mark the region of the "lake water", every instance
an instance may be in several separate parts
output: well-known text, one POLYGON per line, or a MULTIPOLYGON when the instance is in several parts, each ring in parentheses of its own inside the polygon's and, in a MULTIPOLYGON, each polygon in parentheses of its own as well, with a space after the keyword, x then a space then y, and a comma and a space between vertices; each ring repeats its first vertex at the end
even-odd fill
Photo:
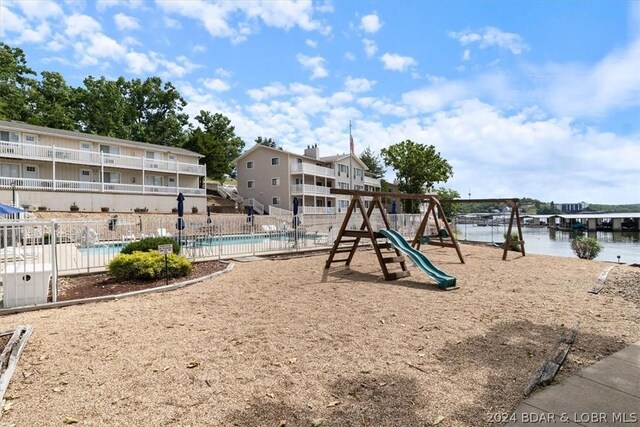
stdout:
MULTIPOLYGON (((534 228, 522 227, 526 253, 571 257, 576 257, 570 246, 571 240, 574 236, 579 235, 596 238, 604 247, 596 259, 600 261, 612 261, 617 262, 617 256, 620 255, 620 263, 640 263, 640 232, 592 232, 576 233, 544 228, 534 228)), ((501 243, 504 241, 504 234, 506 230, 506 226, 493 227, 489 226, 480 227, 470 224, 462 224, 457 226, 459 240, 464 244, 464 240, 501 243)), ((514 231, 518 230, 514 226, 514 231)))

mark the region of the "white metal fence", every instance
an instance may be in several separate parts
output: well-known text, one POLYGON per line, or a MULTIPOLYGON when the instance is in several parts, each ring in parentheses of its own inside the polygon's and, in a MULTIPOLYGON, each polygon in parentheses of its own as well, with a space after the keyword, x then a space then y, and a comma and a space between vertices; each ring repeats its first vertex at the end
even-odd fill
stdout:
MULTIPOLYGON (((120 217, 114 215, 108 219, 99 219, 42 221, 20 220, 0 222, 0 279, 3 285, 4 306, 35 305, 43 302, 27 295, 32 290, 35 294, 44 281, 48 289, 50 278, 51 284, 51 301, 57 301, 57 278, 62 275, 83 274, 104 271, 107 265, 128 243, 152 236, 164 236, 173 238, 181 243, 181 253, 191 261, 197 261, 281 253, 288 253, 317 248, 328 248, 333 244, 344 219, 344 215, 301 215, 296 222, 290 214, 257 216, 233 215, 190 215, 184 218, 184 229, 178 230, 176 217, 149 216, 145 215, 120 217), (14 296, 7 292, 7 284, 34 285, 21 301, 8 301, 14 296), (26 279, 32 279, 38 283, 25 283, 26 279)), ((422 218, 422 215, 390 215, 391 227, 399 231, 408 238, 413 238, 422 218)), ((348 225, 348 229, 358 229, 362 224, 361 215, 354 215, 348 225)), ((372 216, 371 221, 374 229, 384 228, 380 214, 372 216)))

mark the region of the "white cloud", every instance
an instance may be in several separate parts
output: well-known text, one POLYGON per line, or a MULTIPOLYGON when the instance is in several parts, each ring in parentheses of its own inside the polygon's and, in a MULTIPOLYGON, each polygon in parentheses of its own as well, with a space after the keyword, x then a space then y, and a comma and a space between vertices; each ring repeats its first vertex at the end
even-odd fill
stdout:
POLYGON ((178 14, 199 21, 209 33, 213 37, 229 38, 233 43, 241 43, 254 33, 258 23, 262 23, 267 26, 287 30, 298 27, 306 31, 316 31, 324 35, 331 33, 331 28, 312 18, 315 11, 313 3, 309 1, 297 1, 287 0, 272 2, 227 2, 211 3, 200 0, 192 0, 190 1, 156 1, 157 5, 165 12, 171 14, 178 14))
POLYGON ((0 4, 0 35, 5 36, 9 32, 22 32, 26 26, 28 28, 28 24, 25 19, 18 15, 12 12, 9 8, 2 4, 0 4))
POLYGON ((109 8, 118 6, 127 7, 133 9, 139 8, 144 4, 144 0, 97 0, 95 5, 97 10, 101 12, 109 8))
POLYGON ((195 53, 202 53, 207 51, 207 47, 205 45, 199 44, 197 44, 193 46, 192 49, 195 53))
POLYGON ((305 44, 309 47, 314 49, 317 48, 317 41, 312 40, 310 39, 306 39, 305 42, 305 44))
POLYGON ((356 60, 356 55, 351 52, 345 52, 344 57, 347 61, 351 61, 352 62, 356 60))
POLYGON ((135 74, 149 74, 153 73, 157 70, 157 66, 156 62, 143 53, 135 52, 128 52, 126 56, 127 69, 135 74))
POLYGON ((590 67, 574 64, 555 64, 539 69, 534 69, 535 76, 543 82, 537 92, 538 101, 548 106, 557 114, 589 117, 605 115, 622 108, 635 107, 640 107, 640 38, 625 48, 613 51, 597 63, 590 67))
POLYGON ((367 39, 363 39, 362 42, 363 43, 366 56, 369 58, 373 56, 377 53, 378 49, 377 45, 374 40, 367 39))
POLYGON ((470 60, 470 49, 465 49, 463 53, 462 59, 463 61, 467 61, 470 60))
POLYGON ((529 49, 528 45, 524 42, 521 36, 515 33, 506 32, 494 27, 487 27, 480 32, 465 31, 457 32, 449 32, 449 37, 457 40, 463 46, 471 44, 478 43, 481 49, 494 46, 510 51, 514 54, 520 54, 529 49))
POLYGON ((122 13, 117 13, 119 14, 114 15, 114 21, 118 30, 122 31, 133 30, 140 28, 138 21, 133 17, 126 15, 122 13))
POLYGON ((163 22, 165 27, 171 29, 180 29, 182 28, 182 24, 177 20, 166 16, 164 17, 163 18, 163 22))
POLYGON ((379 18, 376 14, 371 14, 362 17, 359 28, 365 32, 370 33, 376 33, 380 30, 383 25, 379 18))
POLYGON ((328 76, 328 72, 325 66, 325 59, 319 56, 311 57, 301 54, 297 54, 296 58, 303 68, 311 70, 312 74, 310 78, 312 79, 323 78, 328 76))
POLYGON ((437 111, 449 106, 453 102, 462 99, 468 95, 468 91, 464 84, 456 82, 441 82, 425 88, 408 92, 402 95, 402 102, 411 107, 420 113, 428 113, 437 111))
POLYGON ((384 65, 384 68, 390 70, 403 72, 417 64, 416 60, 412 57, 395 54, 385 53, 380 58, 384 65))
POLYGON ((344 85, 346 90, 353 93, 369 92, 376 83, 376 81, 370 80, 363 78, 353 78, 349 75, 345 80, 344 85))
POLYGON ((267 99, 280 96, 289 93, 286 87, 280 83, 276 83, 271 85, 263 87, 259 89, 251 89, 246 92, 250 97, 256 101, 261 102, 267 99))
POLYGON ((89 36, 102 30, 100 23, 93 18, 87 15, 78 14, 74 14, 65 18, 66 27, 65 32, 66 35, 71 37, 78 36, 89 36))
POLYGON ((208 79, 204 79, 202 83, 206 88, 216 92, 222 92, 227 91, 230 89, 230 85, 226 82, 222 80, 217 78, 214 79, 210 78, 206 78, 208 79))
POLYGON ((62 16, 63 12, 60 6, 55 2, 48 0, 40 0, 38 1, 22 1, 17 3, 20 8, 27 19, 32 19, 43 20, 47 18, 62 16))
POLYGON ((220 67, 215 70, 216 75, 222 78, 230 78, 233 74, 233 73, 223 68, 220 67))

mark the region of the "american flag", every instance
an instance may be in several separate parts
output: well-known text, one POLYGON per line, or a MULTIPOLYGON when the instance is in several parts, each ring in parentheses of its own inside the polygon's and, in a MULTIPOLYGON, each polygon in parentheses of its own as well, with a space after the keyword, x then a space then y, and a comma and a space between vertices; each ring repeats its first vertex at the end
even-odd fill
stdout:
POLYGON ((354 141, 352 136, 350 133, 350 150, 352 154, 353 154, 355 150, 354 141))

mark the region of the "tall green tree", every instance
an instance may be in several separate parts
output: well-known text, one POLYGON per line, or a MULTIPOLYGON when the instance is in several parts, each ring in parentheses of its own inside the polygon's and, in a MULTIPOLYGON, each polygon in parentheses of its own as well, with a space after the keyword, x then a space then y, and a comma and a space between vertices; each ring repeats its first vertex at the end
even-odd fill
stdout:
POLYGON ((83 132, 124 139, 132 139, 130 112, 127 97, 127 82, 122 76, 116 80, 109 80, 104 77, 97 79, 92 76, 88 76, 83 81, 84 87, 76 88, 76 99, 78 103, 77 118, 80 127, 83 132))
POLYGON ((33 86, 29 93, 29 105, 32 110, 29 117, 28 122, 32 124, 59 129, 72 130, 78 130, 78 125, 76 120, 77 112, 76 92, 72 87, 68 86, 62 74, 55 72, 44 71, 41 73, 42 79, 33 86))
POLYGON ((168 146, 182 146, 187 138, 186 129, 188 122, 188 114, 181 112, 187 104, 171 82, 163 83, 159 77, 151 77, 143 81, 136 79, 129 82, 127 86, 127 98, 129 102, 129 111, 131 123, 131 139, 138 141, 168 146))
POLYGON ((456 216, 460 208, 460 204, 448 202, 451 200, 460 198, 459 192, 453 189, 441 187, 436 189, 437 196, 440 201, 443 208, 446 216, 450 220, 456 216))
POLYGON ((258 136, 255 140, 255 143, 258 144, 273 148, 277 148, 275 139, 269 138, 263 138, 262 136, 258 136))
POLYGON ((28 95, 32 87, 36 84, 36 80, 28 76, 37 74, 29 66, 28 68, 25 53, 19 48, 13 48, 0 41, 0 119, 26 121, 29 119, 31 110, 28 104, 28 95))
POLYGON ((204 156, 204 161, 207 167, 207 176, 217 179, 221 179, 226 174, 231 174, 233 170, 233 160, 240 155, 245 145, 244 141, 235 134, 235 128, 227 117, 219 113, 211 114, 210 112, 201 110, 199 115, 195 117, 200 126, 193 130, 184 146, 184 148, 200 153, 204 156))
POLYGON ((368 147, 359 155, 360 160, 369 168, 368 173, 372 174, 376 178, 382 178, 386 171, 383 166, 382 161, 371 149, 372 148, 368 147))
MULTIPOLYGON (((440 156, 433 145, 424 145, 410 140, 406 140, 382 149, 381 155, 385 165, 390 166, 395 170, 400 190, 410 193, 423 193, 427 190, 433 188, 434 184, 447 181, 453 174, 452 168, 446 160, 440 156)), ((418 204, 411 200, 403 200, 406 213, 418 213, 418 204)))

